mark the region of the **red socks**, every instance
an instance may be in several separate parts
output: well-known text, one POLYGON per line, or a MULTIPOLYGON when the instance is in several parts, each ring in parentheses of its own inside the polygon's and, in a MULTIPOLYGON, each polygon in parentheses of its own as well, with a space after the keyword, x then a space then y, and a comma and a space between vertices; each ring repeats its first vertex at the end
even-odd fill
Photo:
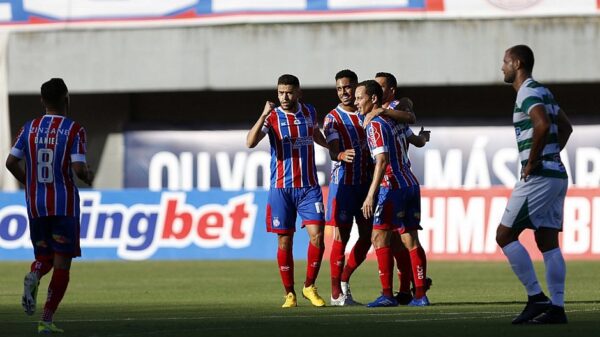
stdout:
POLYGON ((410 251, 410 257, 412 265, 412 269, 414 277, 415 287, 415 298, 420 298, 424 296, 426 291, 425 289, 426 277, 426 256, 424 251, 422 247, 418 247, 410 251))
POLYGON ((51 261, 47 261, 35 260, 31 265, 31 269, 30 267, 31 272, 33 272, 37 274, 38 280, 40 279, 50 271, 53 267, 53 265, 51 261))
POLYGON ((308 247, 307 264, 307 268, 306 277, 304 285, 309 286, 314 284, 319 273, 320 267, 324 252, 324 247, 317 247, 313 245, 313 244, 309 242, 308 247))
POLYGON ((44 312, 42 316, 42 320, 48 322, 52 321, 54 314, 64 295, 68 285, 69 281, 69 270, 65 269, 55 269, 52 275, 52 278, 48 290, 47 299, 44 308, 44 312))
POLYGON ((400 249, 394 249, 394 256, 398 270, 398 276, 400 285, 399 292, 406 293, 410 293, 410 287, 412 276, 411 258, 408 250, 404 248, 400 249))
POLYGON ((393 297, 392 287, 393 281, 393 259, 391 249, 390 247, 384 247, 376 249, 376 253, 379 271, 379 275, 382 287, 382 294, 387 297, 393 297))
POLYGON ((369 250, 371 246, 370 238, 359 238, 352 250, 348 258, 348 260, 342 274, 341 279, 342 282, 348 282, 352 274, 359 265, 365 260, 369 250))
POLYGON ((330 259, 331 280, 332 298, 337 299, 341 293, 340 280, 342 273, 344 265, 345 255, 345 244, 341 241, 334 240, 332 244, 330 259))
POLYGON ((277 258, 281 278, 285 288, 286 294, 291 292, 294 293, 294 267, 293 254, 292 250, 283 250, 278 247, 277 258))

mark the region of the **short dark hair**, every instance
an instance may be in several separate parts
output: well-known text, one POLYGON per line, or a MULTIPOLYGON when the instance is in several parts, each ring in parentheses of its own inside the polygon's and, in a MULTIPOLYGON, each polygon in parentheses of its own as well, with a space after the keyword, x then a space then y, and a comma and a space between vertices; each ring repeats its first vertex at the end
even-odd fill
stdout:
POLYGON ((354 71, 347 69, 345 69, 340 71, 335 75, 335 79, 336 81, 342 78, 349 78, 352 84, 353 83, 357 83, 358 81, 358 77, 354 71))
POLYGON ((385 77, 388 85, 389 87, 396 88, 397 86, 397 81, 394 75, 390 73, 386 72, 379 72, 375 75, 376 79, 378 77, 385 77))
POLYGON ((53 78, 48 81, 42 84, 41 89, 41 95, 44 102, 47 107, 56 108, 60 109, 64 107, 65 103, 64 97, 69 93, 67 87, 62 78, 53 78))
POLYGON ((533 52, 529 46, 525 45, 517 45, 510 48, 509 51, 513 58, 517 59, 522 63, 523 67, 527 72, 531 73, 533 69, 535 60, 534 61, 534 56, 533 52))
POLYGON ((379 83, 374 80, 367 80, 360 82, 357 86, 357 87, 364 86, 365 88, 365 93, 369 96, 376 95, 380 104, 382 103, 383 95, 383 90, 379 83))
POLYGON ((279 76, 277 85, 292 85, 298 88, 300 87, 300 83, 298 78, 296 76, 289 74, 284 74, 284 75, 279 76))

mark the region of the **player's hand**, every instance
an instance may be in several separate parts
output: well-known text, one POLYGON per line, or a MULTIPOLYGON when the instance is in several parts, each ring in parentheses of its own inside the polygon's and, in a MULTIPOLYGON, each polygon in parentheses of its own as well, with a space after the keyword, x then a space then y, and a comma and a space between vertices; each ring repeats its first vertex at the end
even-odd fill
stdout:
POLYGON ((421 130, 420 130, 418 135, 424 138, 426 142, 429 142, 430 138, 430 135, 431 131, 429 130, 424 130, 424 127, 422 126, 421 130))
POLYGON ((270 101, 266 101, 266 103, 263 111, 261 115, 261 116, 265 116, 265 117, 269 115, 271 111, 275 108, 275 104, 274 103, 270 101))
POLYGON ((337 157, 338 161, 342 161, 350 163, 352 163, 355 156, 355 150, 353 149, 349 149, 339 153, 337 157))
POLYGON ((540 166, 540 161, 538 161, 534 163, 532 163, 528 161, 528 164, 524 167, 523 168, 521 174, 521 180, 524 180, 522 181, 527 182, 530 175, 537 167, 539 164, 540 166))
POLYGON ((363 215, 367 220, 373 216, 373 197, 367 196, 361 208, 363 215))
POLYGON ((380 108, 375 110, 374 110, 365 115, 365 118, 363 122, 363 127, 367 128, 366 127, 372 120, 374 118, 380 115, 382 111, 376 112, 376 110, 384 110, 380 108))
POLYGON ((87 185, 91 187, 94 179, 95 178, 95 174, 93 170, 91 169, 90 165, 86 164, 87 171, 87 175, 85 180, 84 181, 87 185))

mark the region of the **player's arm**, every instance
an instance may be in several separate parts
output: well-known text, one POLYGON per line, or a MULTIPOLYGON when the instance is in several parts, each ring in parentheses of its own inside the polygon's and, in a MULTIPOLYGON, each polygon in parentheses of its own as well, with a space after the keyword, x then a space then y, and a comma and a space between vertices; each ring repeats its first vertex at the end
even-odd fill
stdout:
POLYGON ((262 131, 265 121, 275 106, 273 102, 267 101, 263 110, 257 121, 248 133, 247 136, 247 142, 246 144, 248 148, 253 148, 264 138, 266 134, 262 131))
POLYGON ((344 151, 340 151, 339 146, 339 139, 334 139, 328 142, 328 148, 331 160, 338 161, 342 161, 350 163, 352 162, 355 155, 355 149, 348 149, 344 151))
POLYGON ((26 175, 25 171, 20 163, 21 159, 11 154, 9 154, 6 161, 6 167, 11 173, 21 184, 25 185, 26 183, 26 175))
POLYGON ((570 136, 573 130, 572 125, 565 112, 560 108, 558 115, 556 122, 557 122, 558 132, 558 141, 561 151, 565 147, 570 136))
POLYGON ((407 138, 410 144, 420 148, 426 145, 427 142, 429 142, 430 136, 430 131, 428 130, 424 130, 424 129, 423 125, 418 135, 416 135, 413 133, 407 138))
POLYGON ((532 139, 532 143, 527 164, 523 169, 522 174, 522 179, 526 180, 531 173, 541 162, 541 156, 543 149, 546 144, 546 138, 549 132, 551 123, 544 107, 542 104, 537 104, 531 108, 529 114, 532 124, 533 132, 532 139))
POLYGON ((315 127, 313 134, 313 136, 314 142, 321 146, 325 148, 327 148, 329 147, 325 137, 322 132, 318 127, 315 127))
POLYGON ((72 162, 71 167, 73 171, 80 180, 81 180, 89 186, 91 186, 93 182, 94 178, 94 173, 89 166, 85 162, 75 161, 77 162, 72 162))
POLYGON ((379 188, 380 183, 383 178, 386 166, 389 162, 389 154, 386 152, 376 154, 375 159, 375 168, 373 174, 373 178, 371 182, 367 196, 365 200, 361 209, 365 218, 369 218, 373 216, 374 211, 375 197, 379 188))

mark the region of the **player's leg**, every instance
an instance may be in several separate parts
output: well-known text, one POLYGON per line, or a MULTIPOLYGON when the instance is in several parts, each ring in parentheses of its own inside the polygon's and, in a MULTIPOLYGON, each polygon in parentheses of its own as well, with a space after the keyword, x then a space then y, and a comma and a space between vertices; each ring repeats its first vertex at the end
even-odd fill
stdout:
POLYGON ((417 230, 413 229, 401 235, 402 241, 409 253, 412 269, 413 280, 415 284, 415 291, 413 300, 408 304, 412 306, 425 306, 429 305, 429 301, 426 295, 428 285, 427 282, 427 261, 425 252, 420 243, 418 238, 418 234, 417 230))
POLYGON ((391 245, 398 272, 397 271, 399 282, 399 288, 398 292, 395 296, 399 303, 400 304, 405 305, 409 303, 413 298, 410 290, 412 281, 412 269, 409 251, 404 245, 398 231, 394 231, 392 234, 392 241, 391 245))
POLYGON ((30 265, 30 272, 25 275, 24 280, 24 285, 22 299, 22 306, 25 312, 29 315, 33 315, 36 309, 38 288, 40 279, 52 269, 53 265, 53 251, 50 245, 52 238, 52 229, 47 217, 40 217, 42 218, 29 219, 30 225, 30 235, 32 244, 34 248, 35 261, 30 265))
POLYGON ((352 274, 362 263, 366 258, 371 245, 371 239, 373 224, 373 219, 371 218, 367 219, 363 216, 361 208, 362 205, 368 192, 369 187, 366 183, 355 187, 355 190, 351 193, 353 201, 352 213, 356 221, 359 236, 349 255, 348 259, 341 277, 341 281, 348 287, 348 283, 352 274))
POLYGON ((294 289, 294 272, 293 247, 293 238, 295 230, 296 210, 291 193, 291 189, 282 189, 272 188, 269 192, 266 219, 267 231, 278 234, 278 240, 277 261, 281 279, 285 290, 285 301, 282 307, 287 308, 297 306, 296 295, 294 289))
POLYGON ((546 281, 552 305, 545 313, 535 318, 533 322, 537 323, 548 324, 567 323, 567 317, 564 310, 564 295, 565 289, 566 267, 564 259, 559 246, 559 233, 562 229, 562 223, 564 202, 567 186, 567 181, 560 179, 550 179, 551 185, 556 185, 557 195, 552 203, 543 225, 535 232, 535 238, 538 249, 542 252, 546 271, 546 281))
POLYGON ((295 189, 298 213, 302 219, 302 224, 307 230, 309 237, 309 242, 307 252, 307 268, 306 277, 303 290, 303 296, 310 300, 311 304, 318 307, 325 306, 325 302, 318 293, 315 285, 320 269, 325 248, 324 243, 324 224, 325 226, 323 200, 320 186, 313 186, 315 187, 299 188, 295 189))
POLYGON ((511 323, 516 324, 526 323, 546 310, 551 302, 543 292, 537 278, 530 255, 518 239, 523 230, 527 228, 535 229, 534 219, 535 211, 540 209, 540 200, 539 195, 546 193, 540 177, 532 177, 527 182, 521 181, 517 182, 509 200, 500 224, 497 229, 496 240, 509 262, 513 271, 525 288, 528 298, 527 304, 522 312, 511 323))
POLYGON ((374 214, 372 237, 372 242, 377 258, 379 276, 382 289, 382 295, 366 306, 371 307, 380 307, 397 306, 398 304, 393 295, 393 257, 390 245, 391 239, 391 232, 395 229, 394 220, 395 219, 397 200, 392 190, 381 188, 378 196, 377 205, 374 214))
POLYGON ((79 242, 79 219, 75 217, 63 216, 48 217, 52 220, 52 239, 51 246, 54 252, 53 267, 52 277, 48 289, 48 293, 41 320, 38 326, 38 332, 62 332, 62 330, 56 327, 53 322, 55 314, 66 292, 70 279, 70 273, 72 258, 80 256, 81 252, 79 242))
POLYGON ((348 213, 345 207, 346 200, 344 197, 343 185, 331 183, 329 187, 329 192, 326 213, 326 225, 331 227, 333 231, 333 240, 331 246, 330 258, 331 300, 331 305, 344 305, 344 298, 340 296, 342 293, 340 282, 341 275, 345 264, 345 248, 350 236, 351 222, 351 218, 348 222, 348 213))

